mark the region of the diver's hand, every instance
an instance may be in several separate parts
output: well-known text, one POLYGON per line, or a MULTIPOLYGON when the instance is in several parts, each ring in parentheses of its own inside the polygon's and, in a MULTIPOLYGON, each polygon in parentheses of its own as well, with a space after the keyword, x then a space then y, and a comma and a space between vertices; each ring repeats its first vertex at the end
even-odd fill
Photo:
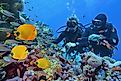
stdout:
POLYGON ((114 48, 111 44, 110 45, 108 41, 104 40, 103 41, 102 43, 101 41, 101 45, 105 46, 109 49, 113 49, 114 48))
POLYGON ((75 46, 79 44, 77 43, 72 43, 70 42, 65 45, 68 46, 70 48, 71 47, 75 47, 75 46))

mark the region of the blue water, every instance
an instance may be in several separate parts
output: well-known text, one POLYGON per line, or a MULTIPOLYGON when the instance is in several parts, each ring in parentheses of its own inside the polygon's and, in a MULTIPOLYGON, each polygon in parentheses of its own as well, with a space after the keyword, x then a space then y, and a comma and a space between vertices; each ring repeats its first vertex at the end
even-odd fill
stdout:
MULTIPOLYGON (((105 13, 108 17, 108 21, 112 23, 116 28, 117 29, 119 38, 121 37, 121 31, 120 33, 121 27, 121 13, 120 4, 121 6, 120 0, 25 0, 25 1, 30 3, 25 4, 25 7, 24 12, 29 16, 36 21, 38 20, 43 22, 51 26, 54 32, 55 36, 57 36, 57 33, 55 31, 61 26, 66 24, 67 17, 71 16, 72 14, 76 14, 80 21, 81 22, 84 24, 90 23, 93 18, 99 13, 105 13), (31 11, 27 10, 30 9, 31 9, 31 11), (39 17, 36 17, 37 16, 39 17)), ((118 46, 118 50, 115 51, 116 55, 112 58, 115 58, 117 60, 121 60, 120 49, 121 51, 121 42, 119 42, 118 46)))

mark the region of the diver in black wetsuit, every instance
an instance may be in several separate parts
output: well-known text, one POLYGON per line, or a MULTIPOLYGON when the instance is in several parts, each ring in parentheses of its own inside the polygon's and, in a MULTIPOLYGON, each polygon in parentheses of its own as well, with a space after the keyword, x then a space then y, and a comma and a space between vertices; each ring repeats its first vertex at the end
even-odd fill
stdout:
POLYGON ((113 25, 110 23, 106 22, 107 20, 107 18, 105 14, 101 14, 97 15, 94 19, 93 21, 92 19, 92 23, 89 28, 87 28, 83 36, 83 37, 87 37, 87 40, 90 47, 91 45, 92 50, 95 54, 99 54, 101 57, 106 56, 112 57, 113 51, 116 45, 118 44, 119 40, 117 34, 117 32, 113 25))
POLYGON ((79 44, 78 40, 81 38, 83 31, 82 27, 83 25, 78 23, 78 22, 77 18, 76 18, 72 16, 72 17, 69 18, 66 24, 66 28, 64 32, 63 30, 62 32, 57 39, 52 42, 56 44, 57 44, 63 40, 64 40, 63 48, 65 46, 66 46, 70 47, 66 49, 68 50, 67 53, 68 54, 69 54, 73 52, 75 51, 73 50, 75 50, 81 53, 84 51, 80 48, 78 48, 82 46, 79 46, 79 44))

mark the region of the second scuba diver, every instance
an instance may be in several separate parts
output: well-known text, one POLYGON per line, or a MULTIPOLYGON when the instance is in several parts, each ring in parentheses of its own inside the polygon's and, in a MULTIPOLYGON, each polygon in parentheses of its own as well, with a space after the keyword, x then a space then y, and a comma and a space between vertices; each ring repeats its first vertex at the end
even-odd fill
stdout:
POLYGON ((72 16, 68 18, 67 22, 65 27, 67 28, 63 31, 61 33, 57 39, 52 42, 56 44, 57 44, 63 40, 64 42, 63 46, 62 47, 66 46, 66 56, 69 55, 76 50, 76 51, 81 53, 84 52, 83 49, 80 48, 82 48, 79 43, 79 39, 81 39, 83 31, 83 25, 81 24, 79 24, 79 22, 77 18, 73 16, 72 16))

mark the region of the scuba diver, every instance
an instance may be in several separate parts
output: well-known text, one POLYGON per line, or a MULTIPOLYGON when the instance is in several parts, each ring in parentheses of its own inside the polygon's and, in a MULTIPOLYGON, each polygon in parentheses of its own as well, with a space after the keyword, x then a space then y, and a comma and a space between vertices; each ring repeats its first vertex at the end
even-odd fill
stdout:
POLYGON ((65 43, 61 46, 66 48, 66 56, 72 54, 70 53, 74 53, 75 50, 81 53, 84 51, 81 49, 81 46, 79 46, 79 41, 78 43, 79 40, 82 36, 84 26, 83 25, 79 23, 77 18, 73 16, 72 16, 68 18, 67 22, 65 27, 67 28, 63 31, 61 33, 57 39, 52 42, 56 44, 57 44, 63 40, 64 42, 65 43))
POLYGON ((93 21, 92 19, 92 24, 86 29, 84 35, 83 33, 83 37, 86 37, 87 38, 87 42, 89 46, 94 53, 98 55, 98 53, 101 57, 106 56, 112 57, 113 52, 114 48, 116 48, 115 46, 117 45, 119 41, 116 29, 112 24, 107 22, 107 18, 105 14, 98 14, 94 19, 93 21))

